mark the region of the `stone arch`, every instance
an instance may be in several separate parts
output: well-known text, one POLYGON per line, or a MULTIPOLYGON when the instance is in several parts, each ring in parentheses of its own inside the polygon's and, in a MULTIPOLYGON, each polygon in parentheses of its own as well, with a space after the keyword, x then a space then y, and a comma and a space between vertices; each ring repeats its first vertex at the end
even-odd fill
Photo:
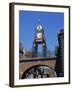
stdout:
POLYGON ((40 66, 44 67, 47 67, 48 71, 47 73, 47 77, 57 77, 56 72, 52 69, 54 68, 52 68, 47 65, 39 64, 37 65, 31 66, 31 67, 24 71, 22 76, 21 79, 24 79, 26 74, 32 69, 38 67, 42 67, 40 66))

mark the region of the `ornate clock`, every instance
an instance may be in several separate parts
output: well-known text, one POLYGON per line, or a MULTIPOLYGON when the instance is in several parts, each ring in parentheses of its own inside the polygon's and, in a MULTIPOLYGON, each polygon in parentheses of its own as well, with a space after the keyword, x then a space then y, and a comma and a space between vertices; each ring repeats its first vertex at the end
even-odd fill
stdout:
POLYGON ((36 29, 36 40, 42 40, 43 32, 42 34, 43 30, 43 29, 41 25, 38 25, 36 29))

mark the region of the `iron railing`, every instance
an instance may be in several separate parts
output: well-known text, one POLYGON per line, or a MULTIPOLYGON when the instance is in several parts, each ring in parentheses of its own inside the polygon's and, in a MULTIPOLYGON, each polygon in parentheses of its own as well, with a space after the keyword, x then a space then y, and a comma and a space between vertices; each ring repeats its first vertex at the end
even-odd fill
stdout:
MULTIPOLYGON (((46 55, 45 57, 54 58, 56 57, 56 52, 54 51, 48 51, 47 50, 46 55)), ((44 57, 42 54, 42 52, 38 52, 37 55, 37 57, 44 57)))

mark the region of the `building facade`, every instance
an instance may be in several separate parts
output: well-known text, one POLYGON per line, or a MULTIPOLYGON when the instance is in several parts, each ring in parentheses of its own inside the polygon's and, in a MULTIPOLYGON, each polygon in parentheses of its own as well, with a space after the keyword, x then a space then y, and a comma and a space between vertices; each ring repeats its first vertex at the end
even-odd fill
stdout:
POLYGON ((59 77, 63 77, 64 75, 64 30, 62 28, 58 34, 58 39, 59 47, 58 45, 57 50, 56 57, 57 55, 56 64, 56 68, 57 76, 59 77))

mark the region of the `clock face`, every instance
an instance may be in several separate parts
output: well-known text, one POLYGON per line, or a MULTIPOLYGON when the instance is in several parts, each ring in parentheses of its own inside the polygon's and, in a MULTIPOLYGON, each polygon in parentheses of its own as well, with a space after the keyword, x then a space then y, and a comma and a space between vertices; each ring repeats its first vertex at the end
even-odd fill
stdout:
POLYGON ((42 38, 42 33, 37 33, 37 38, 40 38, 38 39, 42 38))
POLYGON ((40 24, 38 27, 37 25, 37 30, 40 30, 38 31, 42 30, 42 26, 40 24))

